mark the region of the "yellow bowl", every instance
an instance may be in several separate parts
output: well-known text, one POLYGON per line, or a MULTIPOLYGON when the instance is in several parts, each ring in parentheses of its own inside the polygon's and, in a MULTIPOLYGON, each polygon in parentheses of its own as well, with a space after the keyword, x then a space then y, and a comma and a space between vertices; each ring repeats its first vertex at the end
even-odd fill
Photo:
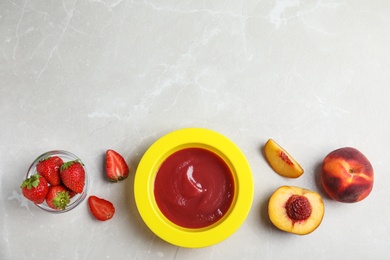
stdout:
POLYGON ((183 247, 192 248, 197 248, 209 246, 220 242, 230 236, 239 228, 246 218, 251 206, 253 198, 253 181, 250 167, 244 155, 241 151, 234 143, 224 136, 216 132, 207 129, 199 128, 185 128, 170 133, 162 137, 153 144, 146 152, 141 160, 136 173, 134 187, 134 192, 136 204, 139 212, 146 225, 158 236, 162 239, 172 244, 183 247), (232 175, 234 187, 234 193, 232 202, 229 209, 220 220, 209 226, 201 228, 187 228, 177 225, 166 218, 157 205, 154 195, 154 184, 157 173, 161 165, 169 156, 178 151, 187 148, 202 148, 212 152, 223 160, 229 168, 232 175))

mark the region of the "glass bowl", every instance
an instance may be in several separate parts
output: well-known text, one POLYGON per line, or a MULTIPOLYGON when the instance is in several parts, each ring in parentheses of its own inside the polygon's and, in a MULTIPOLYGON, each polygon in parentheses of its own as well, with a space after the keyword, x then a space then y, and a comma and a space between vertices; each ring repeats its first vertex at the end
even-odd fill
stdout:
POLYGON ((28 169, 26 177, 27 178, 37 173, 36 167, 39 161, 50 156, 57 156, 61 158, 65 162, 63 163, 70 161, 79 160, 83 167, 85 171, 85 182, 83 192, 74 196, 70 200, 70 202, 64 210, 56 210, 51 208, 47 205, 45 200, 43 203, 39 204, 34 203, 34 205, 43 210, 53 213, 64 213, 69 211, 75 208, 84 201, 87 196, 89 185, 89 179, 86 167, 85 166, 81 159, 72 153, 67 151, 61 150, 55 150, 49 151, 44 153, 36 158, 28 169))
POLYGON ((146 225, 158 236, 162 239, 174 245, 189 248, 199 248, 213 245, 222 241, 231 235, 239 228, 246 218, 252 204, 254 190, 254 186, 251 169, 244 155, 241 151, 234 143, 224 136, 211 130, 200 128, 185 128, 177 130, 166 135, 157 140, 146 152, 143 156, 138 167, 135 177, 134 186, 134 194, 137 208, 146 225), (230 170, 233 180, 234 186, 233 199, 229 209, 218 221, 208 226, 199 228, 190 228, 181 226, 169 220, 160 209, 156 201, 155 194, 155 182, 157 174, 162 164, 168 157, 177 152, 188 148, 199 148, 207 150, 218 156, 223 160, 230 170))

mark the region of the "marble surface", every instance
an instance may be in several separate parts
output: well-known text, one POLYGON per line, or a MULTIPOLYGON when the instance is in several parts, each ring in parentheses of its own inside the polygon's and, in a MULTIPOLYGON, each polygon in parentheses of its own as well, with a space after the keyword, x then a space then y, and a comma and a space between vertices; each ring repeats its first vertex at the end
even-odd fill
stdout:
POLYGON ((390 242, 390 176, 388 172, 390 153, 390 91, 390 2, 386 0, 362 1, 331 0, 207 1, 90 0, 58 1, 5 0, 0 3, 0 221, 0 259, 387 259, 390 242), (244 224, 229 238, 213 246, 200 249, 185 249, 168 244, 153 234, 143 222, 135 205, 133 192, 134 174, 141 157, 152 143, 165 134, 184 127, 203 127, 217 131, 235 142, 245 154, 253 172, 255 191, 252 208, 244 224), (110 199, 116 207, 116 215, 108 222, 98 222, 91 217, 85 202, 73 211, 58 215, 45 213, 23 198, 19 187, 31 162, 41 153, 55 149, 69 150, 82 158, 91 176, 89 193, 110 199), (333 201, 325 194, 318 180, 319 166, 327 153, 342 146, 353 146, 362 151, 371 161, 375 170, 374 189, 368 198, 356 204, 344 204, 333 201), (281 185, 294 185, 316 190, 323 196, 326 210, 322 225, 309 236, 297 236, 279 231, 269 222, 266 206, 271 193, 281 185), (260 150, 268 138, 274 138, 295 157, 306 171, 300 179, 286 179, 272 172, 260 150), (121 153, 132 168, 130 177, 121 183, 110 184, 103 177, 104 153, 109 147, 121 153))

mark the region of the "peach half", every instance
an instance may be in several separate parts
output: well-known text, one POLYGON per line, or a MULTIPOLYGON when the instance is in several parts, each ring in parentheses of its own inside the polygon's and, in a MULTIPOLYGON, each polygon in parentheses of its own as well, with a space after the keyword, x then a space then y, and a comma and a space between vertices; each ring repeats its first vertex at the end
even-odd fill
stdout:
POLYGON ((372 166, 368 159, 357 149, 350 147, 345 147, 333 151, 324 158, 321 171, 321 181, 324 188, 330 197, 339 202, 351 203, 361 201, 369 195, 373 187, 374 175, 374 171, 372 166))
POLYGON ((320 195, 316 192, 306 189, 294 186, 280 186, 271 196, 268 205, 268 214, 271 221, 276 227, 283 231, 300 235, 305 235, 314 231, 321 223, 324 215, 324 204, 320 195))
POLYGON ((264 147, 264 153, 267 161, 272 169, 277 173, 282 176, 290 178, 297 178, 301 176, 304 172, 303 168, 279 145, 273 140, 269 139, 266 143, 264 147))

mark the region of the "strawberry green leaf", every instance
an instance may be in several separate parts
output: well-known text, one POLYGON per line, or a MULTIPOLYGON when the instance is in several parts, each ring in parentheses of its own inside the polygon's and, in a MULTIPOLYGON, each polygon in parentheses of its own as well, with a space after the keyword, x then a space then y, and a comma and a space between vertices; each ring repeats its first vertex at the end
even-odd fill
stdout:
POLYGON ((34 174, 27 179, 23 181, 20 187, 21 188, 27 187, 28 190, 32 190, 30 189, 35 188, 39 185, 40 181, 39 178, 42 177, 38 174, 34 174))
POLYGON ((61 191, 63 192, 58 192, 56 197, 53 198, 53 203, 57 209, 59 209, 64 210, 66 207, 70 202, 70 197, 68 191, 61 191))
POLYGON ((61 165, 60 170, 61 171, 62 171, 69 168, 69 167, 75 163, 81 163, 79 164, 83 165, 81 161, 78 159, 77 160, 66 162, 61 165))

